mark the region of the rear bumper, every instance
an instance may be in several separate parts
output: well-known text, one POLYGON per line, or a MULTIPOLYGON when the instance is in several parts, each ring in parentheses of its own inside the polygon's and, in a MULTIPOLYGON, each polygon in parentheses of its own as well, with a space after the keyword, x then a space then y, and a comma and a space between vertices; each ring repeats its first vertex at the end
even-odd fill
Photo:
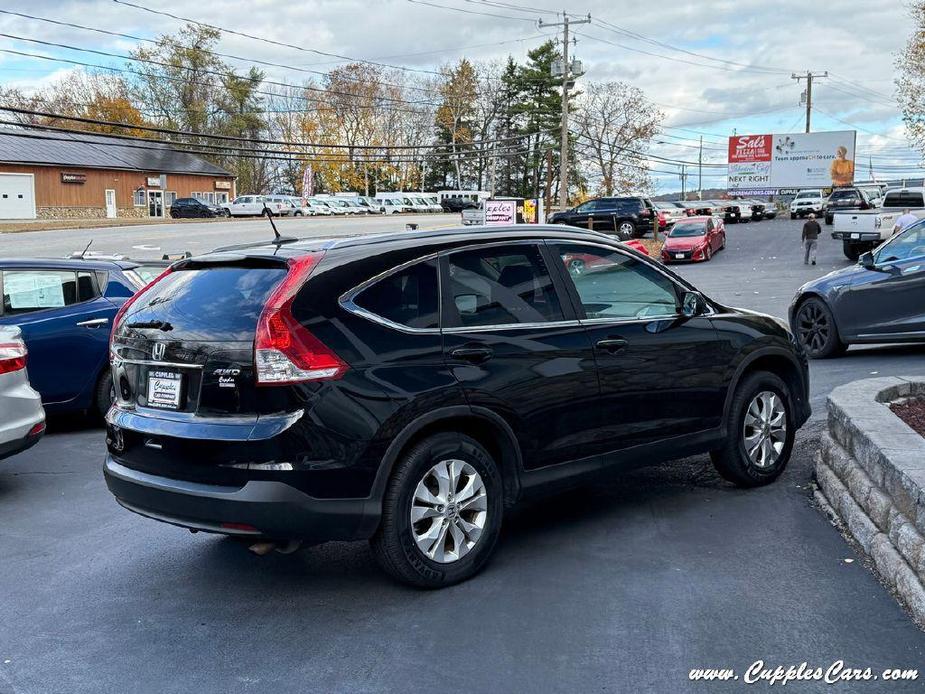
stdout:
POLYGON ((107 454, 104 467, 104 476, 109 489, 123 507, 146 517, 194 530, 232 535, 304 540, 313 543, 335 540, 357 540, 370 538, 378 525, 381 506, 370 499, 316 499, 280 481, 251 481, 240 487, 219 486, 166 478, 134 470, 122 465, 107 454))
POLYGON ((882 240, 879 232, 860 232, 834 231, 831 235, 833 239, 848 241, 867 242, 875 242, 879 243, 882 240))
POLYGON ((0 445, 0 460, 4 459, 24 451, 35 445, 42 437, 45 430, 43 429, 36 434, 30 435, 14 440, 5 442, 0 445))

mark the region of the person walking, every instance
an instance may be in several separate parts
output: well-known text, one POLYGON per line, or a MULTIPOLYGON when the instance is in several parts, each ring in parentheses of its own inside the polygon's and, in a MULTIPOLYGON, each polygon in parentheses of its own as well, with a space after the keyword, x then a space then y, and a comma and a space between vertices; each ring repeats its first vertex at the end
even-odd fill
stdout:
POLYGON ((820 226, 816 220, 815 214, 810 213, 802 229, 802 241, 805 249, 804 260, 804 264, 809 264, 816 265, 816 254, 818 242, 818 237, 821 232, 820 226))

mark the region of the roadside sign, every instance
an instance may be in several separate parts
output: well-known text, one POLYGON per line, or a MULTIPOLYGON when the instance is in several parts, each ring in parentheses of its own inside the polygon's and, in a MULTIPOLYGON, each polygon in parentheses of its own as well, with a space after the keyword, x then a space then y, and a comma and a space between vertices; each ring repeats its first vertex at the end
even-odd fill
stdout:
POLYGON ((812 188, 827 188, 851 185, 854 179, 856 131, 834 131, 830 132, 778 134, 744 135, 730 137, 728 143, 728 189, 730 193, 742 194, 747 191, 812 188))

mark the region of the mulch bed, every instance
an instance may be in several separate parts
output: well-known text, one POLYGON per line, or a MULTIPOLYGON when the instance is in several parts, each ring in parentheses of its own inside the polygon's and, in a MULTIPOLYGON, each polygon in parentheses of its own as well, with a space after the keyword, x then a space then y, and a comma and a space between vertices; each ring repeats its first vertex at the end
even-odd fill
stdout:
POLYGON ((914 398, 902 402, 890 404, 890 409, 908 425, 925 438, 925 398, 914 398))

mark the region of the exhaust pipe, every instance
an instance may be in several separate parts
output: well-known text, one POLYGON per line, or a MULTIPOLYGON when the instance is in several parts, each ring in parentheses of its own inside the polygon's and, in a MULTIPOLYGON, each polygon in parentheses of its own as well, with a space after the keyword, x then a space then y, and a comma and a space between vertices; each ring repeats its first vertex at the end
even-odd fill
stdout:
POLYGON ((262 541, 251 544, 247 549, 258 556, 264 556, 275 550, 276 552, 286 555, 291 554, 298 550, 302 544, 302 540, 289 540, 282 543, 270 541, 262 541))

